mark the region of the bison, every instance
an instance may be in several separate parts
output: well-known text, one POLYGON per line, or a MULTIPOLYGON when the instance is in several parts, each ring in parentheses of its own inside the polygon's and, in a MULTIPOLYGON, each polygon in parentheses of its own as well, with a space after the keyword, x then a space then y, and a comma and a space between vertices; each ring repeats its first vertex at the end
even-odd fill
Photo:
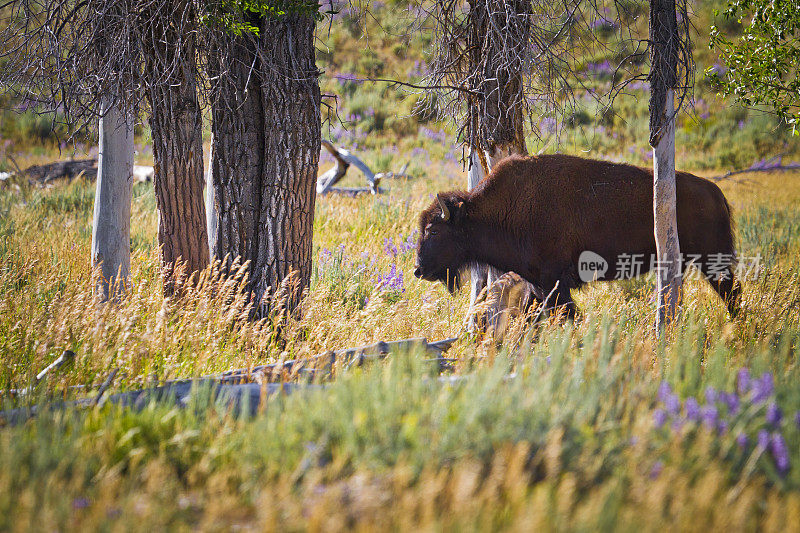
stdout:
MULTIPOLYGON (((652 267, 656 252, 653 215, 653 171, 630 165, 563 155, 543 155, 533 157, 514 156, 503 159, 474 190, 441 193, 420 216, 415 276, 426 280, 443 282, 451 293, 459 288, 461 272, 473 264, 486 264, 506 272, 514 271, 531 284, 537 299, 553 301, 573 318, 576 308, 569 292, 590 281, 619 279, 648 272, 652 267)), ((741 288, 734 276, 736 258, 730 206, 719 188, 712 182, 685 172, 676 172, 677 224, 684 269, 691 262, 702 272, 725 303, 732 318, 737 313, 741 288)))

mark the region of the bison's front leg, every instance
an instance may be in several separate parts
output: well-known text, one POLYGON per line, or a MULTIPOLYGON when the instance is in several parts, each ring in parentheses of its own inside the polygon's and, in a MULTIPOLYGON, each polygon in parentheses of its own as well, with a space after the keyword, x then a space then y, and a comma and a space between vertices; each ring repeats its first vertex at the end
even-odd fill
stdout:
POLYGON ((556 316, 562 317, 568 320, 574 320, 577 312, 577 308, 571 296, 569 284, 563 279, 559 279, 549 290, 545 291, 546 295, 542 302, 543 310, 556 316))

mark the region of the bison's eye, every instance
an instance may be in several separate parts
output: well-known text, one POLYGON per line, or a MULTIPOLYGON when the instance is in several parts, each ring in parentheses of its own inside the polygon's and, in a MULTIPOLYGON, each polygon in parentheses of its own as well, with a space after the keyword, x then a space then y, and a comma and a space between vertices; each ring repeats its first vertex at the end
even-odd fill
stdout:
POLYGON ((439 231, 437 229, 431 228, 430 227, 429 232, 428 230, 429 234, 433 236, 434 235, 438 235, 439 231))

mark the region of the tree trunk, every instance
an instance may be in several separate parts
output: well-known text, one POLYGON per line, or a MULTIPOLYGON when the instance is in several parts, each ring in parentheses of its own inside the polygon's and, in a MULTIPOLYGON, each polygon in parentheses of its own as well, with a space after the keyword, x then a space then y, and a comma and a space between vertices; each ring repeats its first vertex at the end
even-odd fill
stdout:
MULTIPOLYGON (((508 35, 525 36, 529 30, 529 23, 525 17, 530 13, 530 4, 524 0, 484 0, 470 3, 470 31, 468 37, 470 79, 473 89, 478 96, 473 97, 469 108, 467 134, 470 147, 470 160, 467 183, 469 191, 476 186, 501 159, 513 154, 527 154, 523 133, 522 94, 522 65, 508 60, 508 35)), ((470 332, 476 329, 476 316, 475 303, 480 292, 503 274, 495 269, 483 265, 471 268, 470 301, 466 327, 470 332)))
POLYGON ((228 70, 221 82, 212 112, 214 143, 212 166, 218 233, 213 252, 215 256, 248 261, 250 266, 249 288, 253 299, 255 316, 262 317, 276 307, 293 311, 310 281, 312 261, 312 237, 318 163, 321 144, 319 75, 315 62, 313 18, 293 16, 259 20, 260 37, 246 36, 234 38, 230 58, 213 66, 221 72, 228 70))
MULTIPOLYGON (((491 170, 497 162, 510 155, 515 154, 528 155, 524 142, 522 146, 507 144, 501 147, 495 147, 492 154, 483 153, 483 158, 479 154, 478 149, 470 148, 470 164, 467 181, 468 190, 472 190, 491 170)), ((501 277, 504 273, 493 267, 484 265, 477 265, 470 268, 471 279, 470 284, 470 302, 467 317, 466 327, 468 331, 475 331, 477 327, 477 311, 475 307, 478 297, 483 290, 501 277)))
MULTIPOLYGON (((476 265, 471 267, 470 272, 470 301, 468 310, 466 327, 468 331, 473 332, 478 328, 478 318, 475 306, 479 296, 486 286, 491 284, 492 280, 490 278, 489 267, 485 265, 476 265)), ((478 185, 485 176, 481 158, 478 154, 478 148, 470 147, 468 175, 467 176, 467 189, 471 190, 478 185)))
POLYGON ((123 116, 118 106, 103 104, 99 127, 99 144, 98 167, 92 231, 92 267, 100 269, 100 276, 95 285, 95 289, 99 299, 105 301, 122 293, 127 285, 130 269, 130 225, 132 190, 132 173, 134 149, 132 116, 123 116))
POLYGON ((656 331, 659 335, 674 318, 680 296, 682 267, 681 263, 676 214, 674 89, 677 84, 678 32, 675 0, 650 0, 650 33, 651 47, 650 143, 653 148, 654 164, 654 193, 653 198, 654 220, 654 233, 656 245, 656 265, 657 288, 656 331))
POLYGON ((212 179, 212 168, 214 149, 214 139, 212 133, 209 155, 209 160, 207 168, 204 175, 205 179, 205 196, 206 220, 208 239, 208 247, 210 254, 210 260, 213 261, 220 258, 216 257, 215 252, 216 243, 218 238, 217 213, 215 190, 212 179))
POLYGON ((168 42, 160 52, 168 57, 172 54, 183 54, 182 58, 175 61, 177 66, 169 80, 155 85, 149 90, 151 112, 150 121, 153 140, 154 170, 154 186, 159 214, 158 237, 161 253, 165 295, 171 295, 177 290, 190 274, 205 269, 209 263, 208 241, 203 190, 204 184, 202 138, 202 117, 197 96, 194 62, 194 45, 190 42, 184 42, 185 49, 173 50, 168 42))

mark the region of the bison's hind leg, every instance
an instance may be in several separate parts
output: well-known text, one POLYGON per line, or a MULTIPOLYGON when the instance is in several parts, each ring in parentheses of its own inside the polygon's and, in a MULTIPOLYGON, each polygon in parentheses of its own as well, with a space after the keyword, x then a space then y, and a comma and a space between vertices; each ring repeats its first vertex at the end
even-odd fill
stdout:
POLYGON ((730 277, 723 280, 714 286, 715 289, 726 304, 731 318, 736 318, 737 315, 740 309, 741 289, 741 285, 731 271, 730 277))

